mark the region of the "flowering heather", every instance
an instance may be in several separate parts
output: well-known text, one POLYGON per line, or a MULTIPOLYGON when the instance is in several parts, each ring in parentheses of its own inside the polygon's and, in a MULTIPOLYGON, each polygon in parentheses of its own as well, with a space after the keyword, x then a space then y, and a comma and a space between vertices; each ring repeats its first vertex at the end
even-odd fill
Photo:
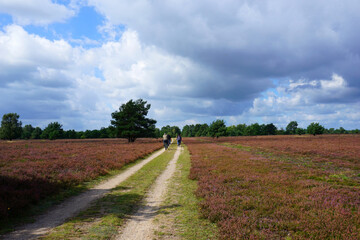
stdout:
POLYGON ((261 151, 270 151, 274 153, 287 154, 306 157, 309 156, 320 162, 331 162, 341 167, 354 167, 360 170, 360 135, 320 135, 316 136, 308 135, 302 135, 300 136, 267 136, 245 137, 238 137, 220 138, 219 141, 246 146, 254 147, 261 151))
MULTIPOLYGON (((275 142, 271 142, 273 148, 266 148, 268 154, 259 154, 255 139, 250 141, 251 145, 241 141, 241 146, 248 146, 255 147, 255 151, 248 147, 237 147, 233 138, 224 138, 219 141, 208 139, 184 139, 190 151, 192 160, 192 167, 190 177, 198 180, 198 186, 197 195, 204 199, 201 205, 201 210, 204 216, 212 221, 217 222, 220 229, 220 234, 223 239, 360 239, 360 202, 359 175, 354 175, 356 168, 353 163, 348 170, 345 164, 338 164, 343 167, 332 164, 325 169, 304 159, 296 153, 292 157, 290 149, 284 148, 285 156, 280 156, 275 142), (269 154, 271 149, 276 149, 277 154, 273 155, 269 154), (349 178, 345 173, 353 173, 349 178), (225 142, 232 142, 228 145, 224 145, 225 142), (345 184, 342 178, 346 178, 345 184)), ((353 153, 338 155, 327 153, 328 161, 347 162, 356 162, 356 158, 351 157, 353 153)), ((325 148, 318 147, 314 150, 321 158, 325 158, 325 153, 319 155, 325 148)), ((279 140, 278 145, 286 144, 296 146, 279 140)), ((265 140, 259 139, 261 147, 265 140)), ((313 142, 314 146, 321 146, 321 144, 313 142)), ((320 138, 321 143, 325 144, 324 140, 320 138)), ((297 150, 303 151, 300 145, 297 150)), ((291 136, 287 141, 291 141, 291 136)), ((296 141, 297 137, 292 137, 296 141)), ((326 138, 331 142, 331 138, 326 138)))
POLYGON ((120 139, 108 139, 104 140, 67 140, 45 141, 38 140, 26 141, 14 141, 12 142, 0 141, 0 218, 5 218, 11 215, 15 215, 30 204, 35 203, 47 196, 56 193, 60 190, 68 187, 77 185, 82 182, 91 180, 101 175, 105 175, 111 170, 119 169, 126 164, 134 161, 147 155, 161 147, 161 143, 154 139, 140 139, 136 143, 128 144, 127 141, 120 139))

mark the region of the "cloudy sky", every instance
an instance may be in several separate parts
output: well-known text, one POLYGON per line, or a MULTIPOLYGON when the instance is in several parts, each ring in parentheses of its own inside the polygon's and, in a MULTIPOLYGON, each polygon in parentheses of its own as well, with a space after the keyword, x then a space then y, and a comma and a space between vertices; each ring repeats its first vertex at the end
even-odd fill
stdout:
POLYGON ((290 121, 296 120, 302 128, 313 122, 319 122, 328 128, 342 126, 348 129, 360 128, 360 0, 225 0, 221 1, 215 0, 56 0, 0 0, 0 115, 14 111, 19 114, 23 124, 44 127, 52 121, 59 121, 65 129, 97 129, 110 125, 111 113, 128 100, 142 98, 152 105, 149 116, 157 120, 157 126, 209 123, 218 118, 226 120, 227 125, 243 123, 273 123, 279 127, 285 127, 290 121))

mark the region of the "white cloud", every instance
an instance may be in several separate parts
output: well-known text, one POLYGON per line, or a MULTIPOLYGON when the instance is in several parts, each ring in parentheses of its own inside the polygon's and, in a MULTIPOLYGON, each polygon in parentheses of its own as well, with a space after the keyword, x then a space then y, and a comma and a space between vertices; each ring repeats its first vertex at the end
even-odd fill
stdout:
POLYGON ((100 69, 104 77, 105 84, 103 89, 111 98, 124 100, 136 97, 162 99, 167 99, 171 97, 185 97, 194 93, 199 86, 194 82, 195 78, 200 80, 208 76, 202 68, 190 60, 182 57, 171 55, 153 46, 142 45, 139 40, 136 32, 132 30, 126 30, 119 41, 110 41, 97 48, 94 48, 84 51, 82 59, 77 67, 81 69, 91 69, 96 68, 100 69))
POLYGON ((12 16, 15 23, 21 25, 27 25, 31 24, 40 25, 45 25, 56 22, 63 22, 67 19, 75 15, 74 11, 65 7, 64 5, 54 3, 50 0, 25 0, 27 1, 19 0, 0 0, 0 12, 8 14, 12 16))
MULTIPOLYGON (((188 95, 196 94, 202 83, 201 80, 209 76, 200 66, 188 59, 170 54, 153 46, 148 46, 141 44, 135 31, 127 29, 118 41, 109 41, 100 46, 87 49, 72 46, 64 40, 51 41, 39 36, 27 33, 23 28, 17 25, 9 25, 0 34, 0 74, 4 80, 0 85, 2 91, 9 92, 1 97, 1 111, 19 111, 19 114, 27 119, 36 119, 48 112, 52 119, 57 117, 67 122, 74 116, 74 125, 79 127, 81 122, 89 128, 98 128, 109 124, 110 113, 114 111, 123 103, 131 99, 143 98, 150 101, 155 111, 151 114, 157 118, 162 118, 161 109, 168 104, 173 104, 167 108, 168 122, 175 117, 185 120, 181 113, 188 105, 195 105, 190 101, 184 101, 188 95), (200 85, 196 84, 195 79, 200 79, 200 85), (17 92, 17 97, 10 97, 10 91, 13 96, 17 92), (20 104, 26 99, 26 104, 20 104), (31 91, 31 95, 25 93, 31 91), (178 101, 180 106, 176 106, 178 101), (90 117, 94 121, 89 121, 90 117), (29 109, 38 109, 33 111, 29 109)), ((214 107, 209 99, 195 104, 196 108, 207 107, 214 107)))
POLYGON ((212 48, 233 49, 243 49, 246 54, 246 49, 260 51, 264 53, 275 50, 281 52, 292 50, 292 57, 304 58, 308 54, 316 54, 309 52, 304 52, 300 50, 312 50, 312 45, 323 44, 336 46, 343 37, 340 33, 347 30, 344 25, 359 17, 354 9, 358 9, 359 3, 355 1, 349 1, 345 2, 335 1, 329 4, 327 0, 321 0, 314 3, 310 0, 302 1, 273 0, 269 1, 258 0, 252 1, 242 1, 228 0, 220 2, 212 0, 206 1, 165 1, 127 0, 123 1, 109 0, 89 0, 89 4, 93 5, 108 18, 112 24, 124 24, 138 31, 142 40, 154 43, 159 46, 182 51, 181 53, 186 54, 186 47, 190 51, 212 48))
POLYGON ((109 41, 114 41, 119 38, 120 38, 123 33, 123 31, 119 26, 112 24, 108 21, 105 21, 102 25, 98 26, 97 27, 98 32, 100 32, 103 36, 103 38, 108 40, 109 41))
POLYGON ((0 12, 11 14, 16 24, 5 27, 0 33, 0 90, 6 93, 1 99, 3 104, 0 110, 4 112, 6 104, 10 106, 10 99, 18 104, 25 99, 45 98, 55 101, 48 104, 38 101, 27 106, 59 112, 55 115, 70 124, 72 117, 79 128, 97 128, 108 124, 111 112, 130 99, 143 98, 153 104, 151 115, 160 118, 169 114, 167 122, 183 123, 190 119, 197 122, 211 122, 217 116, 233 124, 238 121, 255 122, 259 120, 283 124, 293 118, 306 120, 321 119, 335 122, 339 120, 349 125, 359 116, 351 113, 351 109, 358 109, 360 71, 358 67, 360 60, 359 33, 353 30, 354 24, 360 20, 358 12, 360 1, 313 1, 259 0, 191 1, 101 0, 71 0, 67 7, 50 0, 24 1, 0 1, 0 12), (52 41, 26 32, 20 25, 35 24, 42 25, 64 21, 78 12, 78 8, 89 4, 95 6, 96 10, 104 15, 105 23, 97 28, 103 35, 103 41, 93 42, 85 37, 80 40, 93 45, 87 48, 73 47, 65 40, 52 41), (271 79, 297 79, 284 84, 271 86, 271 79), (11 93, 22 93, 18 100, 9 97, 11 93))
POLYGON ((320 82, 322 89, 332 90, 336 90, 339 91, 347 89, 347 84, 345 80, 340 76, 334 73, 331 80, 321 80, 320 82))
POLYGON ((311 122, 320 122, 329 126, 342 126, 352 128, 356 128, 360 115, 360 100, 357 96, 355 89, 348 87, 346 80, 341 75, 333 74, 331 79, 327 80, 314 80, 306 82, 303 78, 297 81, 291 80, 286 86, 285 84, 277 88, 276 91, 267 91, 263 97, 255 98, 253 102, 253 106, 246 112, 238 117, 243 120, 245 115, 250 118, 259 118, 266 123, 273 122, 284 127, 289 122, 296 119, 302 126, 306 126, 311 122), (347 101, 348 98, 352 98, 351 102, 347 101))
POLYGON ((5 27, 4 33, 0 31, 0 63, 12 66, 35 66, 37 63, 47 67, 60 69, 66 67, 71 58, 72 50, 71 46, 63 40, 51 41, 36 35, 29 35, 22 27, 15 25, 10 25, 5 27))
POLYGON ((110 24, 114 25, 121 24, 133 29, 137 32, 142 43, 148 45, 153 45, 174 55, 185 57, 201 65, 222 80, 223 86, 234 86, 232 90, 224 89, 215 83, 208 81, 209 91, 202 93, 208 97, 233 99, 237 96, 243 96, 242 100, 252 98, 269 87, 269 82, 265 83, 264 79, 282 77, 292 78, 319 79, 324 78, 335 72, 347 78, 349 85, 359 85, 360 70, 356 67, 359 61, 360 50, 359 46, 360 34, 352 29, 353 24, 360 21, 360 16, 357 11, 360 7, 360 1, 334 1, 320 0, 315 2, 310 0, 301 1, 271 0, 237 1, 233 0, 219 1, 212 0, 206 1, 196 1, 182 0, 166 1, 126 0, 122 1, 110 0, 89 0, 89 4, 93 6, 107 18, 110 24), (236 90, 244 88, 250 81, 253 86, 247 88, 252 95, 236 94, 236 90))
POLYGON ((0 90, 1 94, 0 107, 1 113, 12 112, 16 111, 20 114, 22 118, 27 120, 36 119, 37 124, 42 124, 44 119, 51 120, 78 114, 69 111, 69 106, 67 102, 67 91, 75 86, 69 68, 77 52, 66 42, 62 40, 56 41, 51 41, 35 35, 28 34, 22 27, 15 25, 5 26, 4 32, 0 31, 0 90))

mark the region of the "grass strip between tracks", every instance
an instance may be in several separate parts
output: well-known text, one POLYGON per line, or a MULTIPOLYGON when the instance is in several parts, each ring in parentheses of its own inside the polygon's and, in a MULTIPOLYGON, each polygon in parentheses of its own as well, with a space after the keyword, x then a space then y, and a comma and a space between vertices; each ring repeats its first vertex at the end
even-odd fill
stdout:
POLYGON ((158 228, 155 233, 156 235, 156 239, 195 239, 199 240, 206 239, 217 239, 218 235, 218 230, 215 223, 211 223, 208 219, 204 219, 199 212, 199 204, 201 199, 197 198, 194 193, 198 186, 196 181, 188 178, 190 172, 191 164, 190 155, 186 146, 182 145, 184 148, 177 163, 177 170, 171 180, 169 187, 169 191, 158 215, 155 220, 157 222, 158 228))
POLYGON ((88 239, 109 239, 117 234, 120 228, 128 217, 137 210, 147 191, 157 178, 165 169, 169 161, 172 159, 176 149, 175 145, 173 145, 165 152, 147 164, 137 172, 110 192, 96 202, 89 208, 62 225, 54 229, 47 235, 40 238, 41 239, 71 239, 75 238, 88 239))

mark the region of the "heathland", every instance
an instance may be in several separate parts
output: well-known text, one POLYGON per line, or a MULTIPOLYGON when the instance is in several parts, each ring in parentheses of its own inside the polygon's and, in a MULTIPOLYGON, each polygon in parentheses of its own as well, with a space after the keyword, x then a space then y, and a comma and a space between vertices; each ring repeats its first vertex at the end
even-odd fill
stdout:
POLYGON ((140 139, 135 143, 129 145, 125 139, 104 139, 100 140, 64 140, 48 141, 40 140, 0 141, 0 217, 3 221, 23 213, 24 209, 28 209, 31 206, 36 205, 39 201, 48 197, 60 194, 72 194, 71 192, 81 191, 86 188, 85 184, 90 181, 104 175, 110 174, 114 171, 151 153, 161 147, 160 141, 153 139, 140 139))
POLYGON ((186 139, 192 158, 192 166, 190 178, 198 180, 197 196, 203 199, 200 206, 203 216, 214 222, 219 226, 220 236, 224 239, 360 239, 360 135, 349 135, 325 136, 289 136, 241 137, 213 139, 209 138, 186 139))
MULTIPOLYGON (((303 239, 360 239, 360 135, 340 135, 262 136, 224 137, 214 138, 206 137, 184 138, 185 150, 181 153, 177 171, 165 199, 166 207, 159 210, 158 217, 162 228, 157 230, 156 238, 193 239, 303 239), (191 230, 196 225, 196 231, 191 230)), ((43 203, 45 199, 56 196, 58 200, 84 190, 102 176, 114 175, 118 170, 160 148, 161 142, 155 139, 139 139, 132 143, 119 139, 108 139, 104 140, 60 140, 50 141, 38 140, 0 141, 0 206, 2 219, 15 219, 23 214, 25 210, 43 203)), ((112 197, 111 194, 105 198, 104 203, 97 203, 95 207, 103 205, 126 209, 126 213, 111 212, 111 221, 106 221, 106 228, 112 229, 110 236, 116 233, 136 209, 141 199, 126 203, 123 197, 112 197), (115 203, 108 202, 119 198, 123 199, 115 203)), ((164 169, 164 166, 154 162, 146 171, 131 178, 112 194, 130 194, 147 179, 146 187, 137 195, 143 198, 155 177, 150 181, 150 169, 164 169)), ((91 225, 89 217, 92 213, 98 222, 104 212, 104 208, 86 211, 76 219, 76 224, 72 223, 60 228, 58 235, 75 234, 80 238, 86 233, 77 231, 91 225)), ((170 160, 171 151, 162 156, 165 163, 170 160)), ((99 239, 105 236, 100 233, 99 239)))

